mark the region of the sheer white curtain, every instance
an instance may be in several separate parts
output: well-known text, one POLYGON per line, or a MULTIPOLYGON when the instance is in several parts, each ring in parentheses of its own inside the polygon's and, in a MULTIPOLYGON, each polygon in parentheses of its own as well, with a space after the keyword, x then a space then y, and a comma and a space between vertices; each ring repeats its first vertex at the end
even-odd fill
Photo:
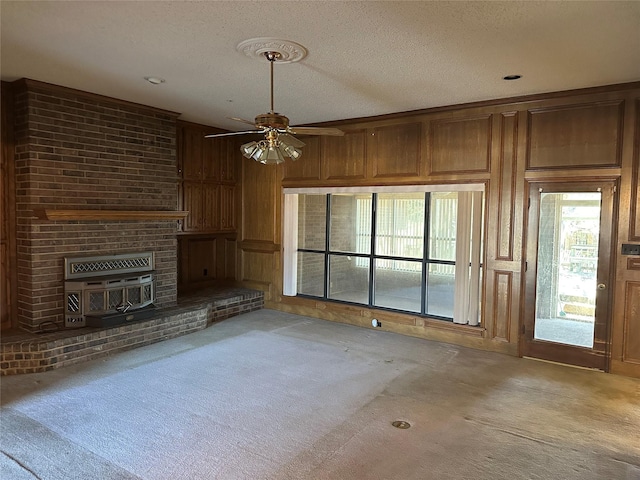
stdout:
POLYGON ((458 192, 458 204, 456 242, 455 294, 453 323, 461 324, 478 325, 479 321, 481 236, 482 232, 482 192, 458 192))
POLYGON ((283 295, 288 296, 296 296, 297 292, 297 261, 298 239, 298 194, 285 195, 284 202, 284 214, 283 249, 283 269, 284 273, 283 284, 283 295))

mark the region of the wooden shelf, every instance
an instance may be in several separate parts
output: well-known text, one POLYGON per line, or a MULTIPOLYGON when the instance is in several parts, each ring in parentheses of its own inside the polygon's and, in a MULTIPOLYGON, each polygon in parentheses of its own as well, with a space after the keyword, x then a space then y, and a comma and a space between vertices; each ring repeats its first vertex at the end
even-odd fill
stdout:
POLYGON ((115 210, 68 210, 44 209, 35 213, 40 219, 69 221, 82 220, 90 221, 91 220, 123 220, 127 221, 142 220, 150 220, 171 221, 182 220, 188 215, 189 211, 163 211, 115 210))

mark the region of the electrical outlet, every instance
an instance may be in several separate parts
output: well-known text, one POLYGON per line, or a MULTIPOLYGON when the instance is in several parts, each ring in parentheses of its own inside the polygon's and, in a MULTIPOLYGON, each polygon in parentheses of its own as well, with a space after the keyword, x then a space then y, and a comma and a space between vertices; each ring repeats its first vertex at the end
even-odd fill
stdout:
POLYGON ((622 244, 621 254, 624 255, 640 255, 640 244, 622 244))

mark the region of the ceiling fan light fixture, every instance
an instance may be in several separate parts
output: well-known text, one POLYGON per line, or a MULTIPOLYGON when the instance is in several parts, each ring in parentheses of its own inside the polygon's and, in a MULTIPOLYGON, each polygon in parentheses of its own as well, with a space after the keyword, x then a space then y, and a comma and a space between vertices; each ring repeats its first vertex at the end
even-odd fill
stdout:
POLYGON ((278 164, 284 162, 284 156, 280 145, 270 145, 264 141, 258 142, 251 142, 241 146, 241 150, 244 156, 257 162, 263 164, 278 164))
POLYGON ((259 150, 258 142, 253 141, 248 143, 241 145, 240 149, 244 157, 248 158, 252 158, 253 154, 258 150, 259 150))
POLYGON ((300 149, 295 147, 292 145, 287 145, 281 142, 279 147, 284 156, 290 157, 294 161, 301 157, 302 153, 300 149))
POLYGON ((277 146, 269 146, 263 154, 262 154, 260 162, 261 163, 269 165, 270 164, 279 164, 285 161, 284 157, 277 146))
POLYGON ((239 132, 229 132, 207 135, 206 138, 224 137, 233 135, 256 134, 264 134, 264 140, 254 141, 241 145, 240 149, 243 156, 263 164, 278 164, 284 162, 286 157, 296 160, 302 156, 301 149, 306 145, 291 134, 314 135, 336 135, 341 136, 345 133, 338 128, 318 127, 290 127, 288 117, 274 111, 274 64, 297 62, 304 58, 307 53, 305 48, 294 42, 270 38, 256 38, 245 41, 238 45, 237 50, 252 58, 263 59, 269 63, 270 77, 270 112, 256 116, 253 122, 239 118, 231 119, 255 126, 258 130, 239 132))
POLYGON ((244 157, 248 158, 261 163, 265 163, 263 161, 266 156, 266 152, 268 148, 267 143, 264 141, 257 142, 253 141, 248 143, 241 146, 241 151, 244 157))
POLYGON ((269 138, 258 142, 254 141, 241 145, 240 149, 243 156, 263 164, 278 164, 284 162, 286 157, 296 160, 302 156, 302 152, 298 146, 299 143, 303 143, 293 137, 285 136, 289 138, 281 139, 284 135, 279 136, 275 130, 269 133, 269 138), (294 140, 290 143, 296 143, 296 146, 289 143, 290 138, 294 140))

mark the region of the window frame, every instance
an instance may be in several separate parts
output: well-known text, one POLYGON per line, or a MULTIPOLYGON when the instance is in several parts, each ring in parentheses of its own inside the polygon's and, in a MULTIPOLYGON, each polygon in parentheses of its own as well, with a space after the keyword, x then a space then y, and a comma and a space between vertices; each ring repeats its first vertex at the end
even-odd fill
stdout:
MULTIPOLYGON (((483 232, 485 197, 486 186, 483 182, 479 184, 457 184, 369 187, 339 187, 285 188, 283 249, 284 261, 283 295, 364 306, 368 308, 384 310, 473 325, 480 325, 480 293, 484 276, 482 272, 483 232), (424 193, 424 215, 422 257, 410 257, 394 255, 382 255, 376 253, 376 210, 379 193, 424 193), (456 247, 456 261, 431 258, 429 243, 431 204, 431 194, 435 192, 479 192, 480 196, 475 196, 475 205, 469 209, 467 217, 469 236, 468 243, 460 249, 456 247), (340 193, 355 194, 371 194, 371 242, 369 253, 348 252, 330 249, 331 215, 331 195, 340 193), (375 280, 376 260, 387 260, 419 263, 421 267, 421 274, 420 312, 375 305, 375 280), (352 302, 330 297, 330 258, 343 256, 348 257, 365 258, 368 262, 368 286, 368 303, 352 302), (455 293, 459 290, 471 293, 471 301, 461 302, 467 304, 461 307, 454 306, 454 317, 446 317, 427 312, 429 291, 428 284, 429 266, 434 264, 451 265, 455 271, 455 293), (324 195, 326 199, 325 212, 325 245, 323 250, 312 248, 298 248, 298 194, 324 195), (297 292, 297 252, 320 254, 324 255, 324 273, 323 296, 309 295, 297 292), (458 285, 461 272, 470 271, 467 276, 476 276, 466 280, 465 290, 458 285), (462 258, 477 255, 477 261, 467 261, 467 266, 460 267, 458 260, 463 250, 462 258), (469 303, 478 303, 477 309, 472 305, 469 309, 469 303), (472 219, 479 214, 481 221, 472 219), (466 247, 467 254, 463 255, 466 247), (460 321, 463 316, 466 320, 460 321)), ((460 233, 456 230, 456 240, 460 233)))

